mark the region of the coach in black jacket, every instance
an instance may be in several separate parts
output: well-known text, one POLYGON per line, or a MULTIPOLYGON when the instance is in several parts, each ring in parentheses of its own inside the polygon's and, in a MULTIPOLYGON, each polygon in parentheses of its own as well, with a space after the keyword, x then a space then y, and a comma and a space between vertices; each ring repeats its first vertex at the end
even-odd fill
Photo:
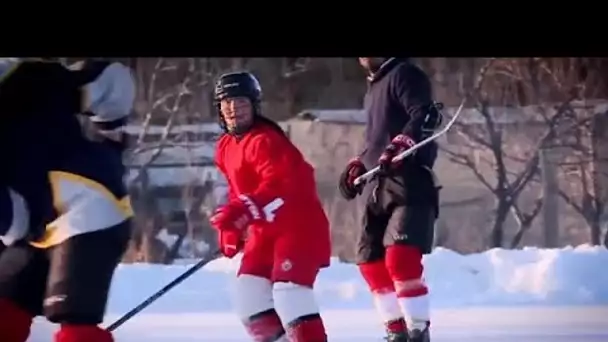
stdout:
POLYGON ((358 60, 368 73, 368 90, 363 103, 368 116, 366 131, 366 147, 360 155, 349 162, 341 176, 339 186, 341 194, 349 201, 364 191, 367 201, 358 247, 358 266, 374 296, 377 309, 384 320, 390 341, 428 342, 430 337, 428 330, 430 322, 428 291, 423 279, 422 255, 431 252, 435 219, 438 215, 438 186, 432 168, 437 156, 437 144, 432 142, 421 148, 413 155, 395 165, 391 163, 393 157, 431 135, 441 123, 441 115, 432 98, 431 82, 426 74, 407 59, 362 57, 358 60), (354 179, 379 164, 381 168, 381 175, 366 185, 354 186, 354 179))

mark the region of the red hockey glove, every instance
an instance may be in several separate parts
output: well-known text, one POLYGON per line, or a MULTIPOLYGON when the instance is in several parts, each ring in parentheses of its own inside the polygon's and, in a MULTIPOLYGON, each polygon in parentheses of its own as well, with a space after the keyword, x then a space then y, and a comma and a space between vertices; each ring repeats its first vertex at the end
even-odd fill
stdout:
POLYGON ((365 181, 356 186, 354 183, 355 179, 367 172, 366 168, 359 158, 351 159, 342 173, 340 177, 339 188, 341 194, 345 199, 350 200, 354 199, 357 195, 361 193, 365 185, 365 181))
POLYGON ((224 206, 218 209, 214 215, 210 219, 212 227, 220 231, 232 230, 235 231, 243 231, 255 220, 261 219, 261 210, 255 202, 249 197, 241 194, 237 199, 231 201, 224 206))
POLYGON ((232 258, 238 254, 242 249, 244 245, 243 235, 241 231, 229 230, 221 230, 218 232, 218 236, 220 251, 224 256, 228 258, 232 258))
POLYGON ((401 164, 400 162, 392 163, 392 159, 399 154, 415 145, 415 141, 408 136, 403 134, 398 134, 400 135, 395 136, 389 145, 385 149, 378 161, 380 167, 381 173, 386 173, 397 168, 401 164))

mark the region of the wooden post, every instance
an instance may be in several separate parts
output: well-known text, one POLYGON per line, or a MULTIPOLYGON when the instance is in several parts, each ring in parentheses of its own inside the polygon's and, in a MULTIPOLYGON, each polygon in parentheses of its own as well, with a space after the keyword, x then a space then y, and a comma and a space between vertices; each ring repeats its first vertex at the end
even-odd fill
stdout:
POLYGON ((542 209, 543 221, 543 227, 544 247, 549 248, 553 248, 558 247, 559 237, 559 222, 558 215, 559 211, 558 194, 558 187, 556 166, 551 157, 555 153, 550 149, 542 149, 540 152, 540 163, 542 182, 542 188, 544 200, 542 209))

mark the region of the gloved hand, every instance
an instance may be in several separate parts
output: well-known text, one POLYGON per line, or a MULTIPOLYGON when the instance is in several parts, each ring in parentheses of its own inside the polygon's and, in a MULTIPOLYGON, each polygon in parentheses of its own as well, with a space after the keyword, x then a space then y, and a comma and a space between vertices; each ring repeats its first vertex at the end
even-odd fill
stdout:
POLYGON ((222 255, 228 258, 232 258, 238 254, 242 249, 244 245, 244 241, 242 232, 238 231, 228 230, 221 231, 220 229, 218 236, 220 251, 222 255))
POLYGON ((248 195, 240 195, 218 209, 211 218, 212 226, 219 230, 227 230, 229 229, 244 230, 254 221, 262 220, 261 216, 262 210, 248 195))
POLYGON ((380 174, 386 174, 395 169, 399 167, 402 161, 395 163, 392 162, 392 159, 399 154, 415 145, 415 141, 408 136, 403 134, 399 134, 393 138, 391 142, 385 149, 378 161, 380 169, 380 174))
POLYGON ((254 220, 254 216, 247 207, 244 202, 239 199, 236 199, 231 201, 224 206, 218 209, 210 219, 211 226, 218 231, 221 251, 226 257, 234 257, 238 252, 242 246, 244 239, 245 232, 249 224, 254 220))
POLYGON ((359 185, 355 186, 354 182, 356 178, 357 178, 367 172, 366 168, 359 158, 352 158, 349 162, 341 174, 339 184, 339 189, 341 194, 346 200, 350 200, 354 199, 357 195, 361 194, 363 189, 365 185, 365 182, 361 182, 359 185))

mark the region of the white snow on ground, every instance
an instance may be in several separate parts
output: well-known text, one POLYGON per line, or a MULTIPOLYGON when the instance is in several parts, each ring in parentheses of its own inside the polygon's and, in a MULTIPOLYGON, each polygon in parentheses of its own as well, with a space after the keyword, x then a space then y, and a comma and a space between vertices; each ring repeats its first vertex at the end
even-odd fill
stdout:
MULTIPOLYGON (((440 247, 425 258, 426 276, 432 295, 434 337, 439 341, 471 341, 470 336, 479 336, 472 341, 569 341, 608 341, 608 251, 604 248, 583 245, 575 248, 553 249, 526 248, 522 250, 493 249, 480 254, 462 255, 440 247)), ((228 341, 248 341, 231 310, 230 297, 234 275, 240 259, 217 259, 172 290, 118 330, 118 342, 148 341, 153 342, 228 341)), ((316 292, 333 341, 379 341, 382 329, 372 309, 370 297, 356 267, 333 260, 332 265, 321 272, 316 287, 316 292)), ((107 324, 135 306, 187 269, 189 265, 178 264, 170 266, 136 264, 119 266, 112 288, 107 324)), ((30 342, 49 341, 50 325, 42 323, 36 325, 30 342)))

